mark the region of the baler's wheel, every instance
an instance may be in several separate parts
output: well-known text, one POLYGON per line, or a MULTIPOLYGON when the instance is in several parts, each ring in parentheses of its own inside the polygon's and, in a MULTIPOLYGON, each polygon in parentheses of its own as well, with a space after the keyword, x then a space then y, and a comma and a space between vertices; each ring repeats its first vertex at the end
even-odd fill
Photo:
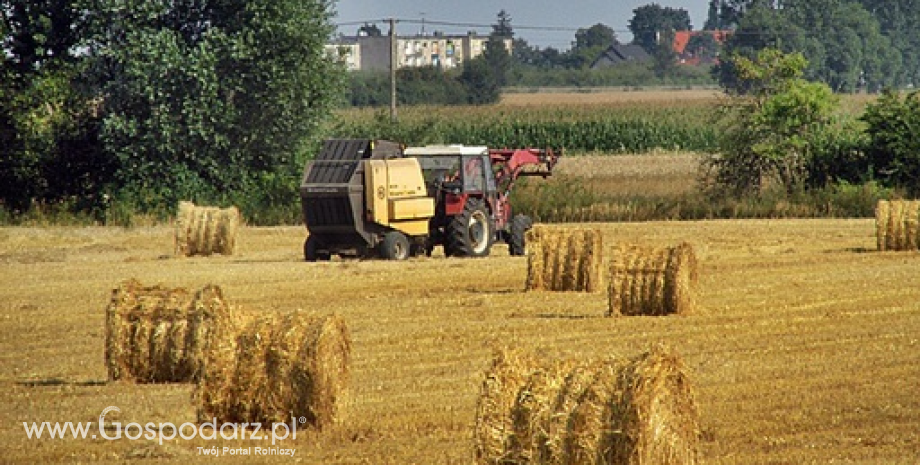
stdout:
POLYGON ((379 245, 382 258, 390 260, 405 260, 410 257, 411 249, 408 238, 402 233, 397 231, 391 231, 384 235, 383 241, 379 245))
POLYGON ((314 236, 308 236, 304 245, 304 257, 306 262, 327 261, 331 260, 331 255, 327 252, 318 250, 319 248, 319 240, 314 236))
POLYGON ((463 212, 452 219, 447 228, 445 252, 449 256, 474 257, 483 257, 488 256, 493 242, 494 229, 492 220, 482 200, 472 198, 467 201, 463 212))
POLYGON ((526 231, 532 228, 532 221, 527 215, 520 214, 513 217, 510 227, 509 242, 509 253, 513 256, 524 256, 526 244, 525 239, 526 231))

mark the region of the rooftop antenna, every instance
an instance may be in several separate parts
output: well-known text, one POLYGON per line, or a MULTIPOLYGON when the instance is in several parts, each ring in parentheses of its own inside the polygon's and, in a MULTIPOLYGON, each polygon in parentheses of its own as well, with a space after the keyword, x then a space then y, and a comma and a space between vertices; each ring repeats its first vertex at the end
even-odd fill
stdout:
POLYGON ((425 20, 426 12, 420 12, 419 14, 421 18, 421 35, 424 36, 426 32, 425 33, 426 18, 425 20))

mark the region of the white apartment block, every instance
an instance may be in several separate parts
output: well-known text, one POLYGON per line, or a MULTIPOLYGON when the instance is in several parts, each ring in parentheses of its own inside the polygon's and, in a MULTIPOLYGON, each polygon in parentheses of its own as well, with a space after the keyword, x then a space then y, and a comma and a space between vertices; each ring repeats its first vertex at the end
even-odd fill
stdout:
MULTIPOLYGON (((472 32, 465 35, 448 35, 440 34, 397 37, 397 64, 398 68, 409 67, 436 66, 445 69, 457 68, 465 62, 482 54, 488 41, 488 36, 479 36, 472 32)), ((343 60, 349 70, 388 70, 390 63, 390 37, 385 36, 348 36, 338 38, 334 43, 327 45, 327 49, 343 60)), ((505 46, 510 54, 512 49, 512 40, 506 39, 505 46)))

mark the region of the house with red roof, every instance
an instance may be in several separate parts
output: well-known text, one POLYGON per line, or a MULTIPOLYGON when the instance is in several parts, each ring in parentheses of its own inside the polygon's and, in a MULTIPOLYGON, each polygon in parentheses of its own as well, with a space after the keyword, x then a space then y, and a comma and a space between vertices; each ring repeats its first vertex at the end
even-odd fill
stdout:
POLYGON ((678 31, 674 32, 673 49, 677 53, 679 64, 693 65, 710 64, 714 64, 718 62, 718 50, 722 44, 724 44, 733 32, 729 30, 705 30, 703 31, 678 31))

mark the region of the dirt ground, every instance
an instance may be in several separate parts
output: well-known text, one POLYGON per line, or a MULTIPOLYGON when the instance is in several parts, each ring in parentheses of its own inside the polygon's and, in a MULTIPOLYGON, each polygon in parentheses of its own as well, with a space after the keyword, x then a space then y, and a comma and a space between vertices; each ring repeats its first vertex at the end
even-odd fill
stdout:
POLYGON ((352 397, 343 425, 321 432, 303 430, 280 446, 297 449, 294 457, 221 457, 218 461, 330 463, 471 463, 473 413, 480 383, 494 349, 507 346, 525 347, 553 356, 632 355, 659 341, 675 346, 689 367, 701 412, 705 464, 807 463, 915 463, 920 454, 920 253, 876 253, 872 220, 792 220, 599 224, 606 240, 661 245, 690 241, 701 259, 698 312, 689 316, 604 318, 605 295, 523 293, 527 259, 509 257, 505 246, 497 246, 490 258, 476 260, 425 258, 402 263, 342 261, 312 264, 302 262, 303 228, 243 228, 235 256, 185 259, 172 257, 172 230, 167 226, 147 228, 0 228, 0 426, 1 462, 22 463, 173 459, 188 462, 215 462, 212 457, 200 455, 198 447, 253 447, 252 440, 173 440, 162 445, 143 439, 28 439, 23 422, 95 422, 104 408, 117 405, 122 412, 107 416, 108 422, 195 422, 190 385, 139 385, 107 382, 104 361, 104 311, 114 285, 133 276, 145 283, 196 288, 208 283, 220 284, 232 305, 265 312, 300 309, 338 313, 347 320, 353 338, 352 397))

